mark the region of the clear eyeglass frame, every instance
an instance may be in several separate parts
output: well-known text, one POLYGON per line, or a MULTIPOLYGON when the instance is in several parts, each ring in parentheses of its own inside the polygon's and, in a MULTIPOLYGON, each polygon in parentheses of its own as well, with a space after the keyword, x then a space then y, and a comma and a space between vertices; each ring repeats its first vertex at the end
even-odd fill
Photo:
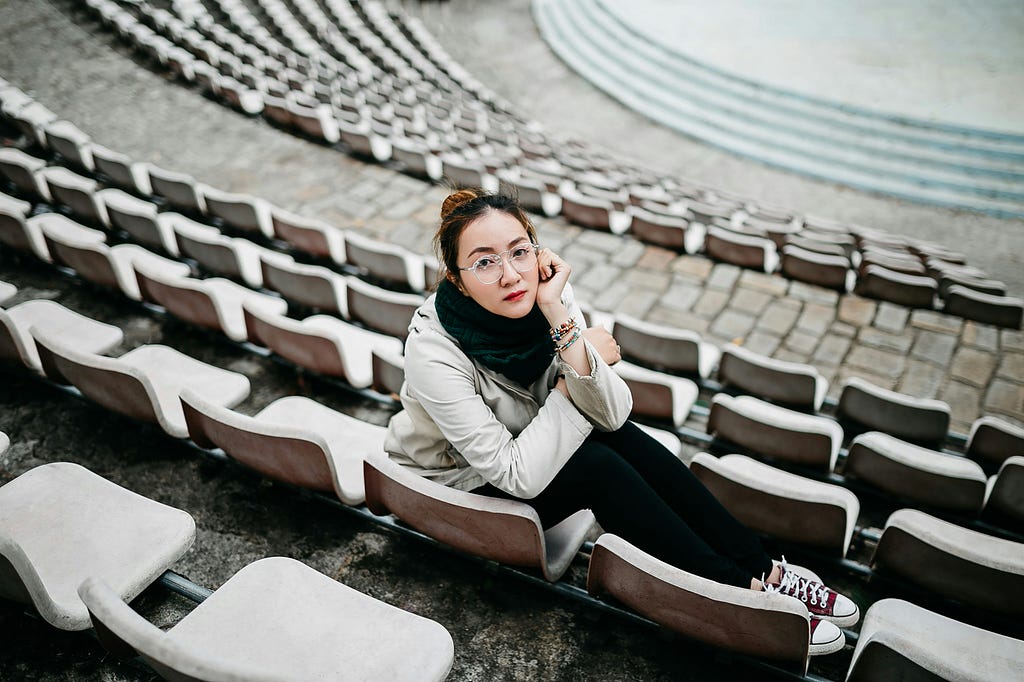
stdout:
POLYGON ((472 271, 478 280, 485 285, 493 284, 499 281, 504 273, 504 264, 506 260, 512 264, 513 268, 519 272, 526 272, 537 265, 537 255, 540 245, 531 243, 518 244, 518 245, 499 253, 486 254, 477 259, 471 267, 459 268, 460 271, 472 271), (519 250, 524 250, 522 254, 512 255, 519 250))

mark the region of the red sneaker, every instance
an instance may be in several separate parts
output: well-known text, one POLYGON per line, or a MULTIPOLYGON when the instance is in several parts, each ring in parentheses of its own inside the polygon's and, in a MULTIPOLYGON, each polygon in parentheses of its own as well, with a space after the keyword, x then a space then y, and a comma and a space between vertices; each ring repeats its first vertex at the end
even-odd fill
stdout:
POLYGON ((784 557, 779 565, 781 576, 779 583, 775 584, 764 582, 765 591, 778 593, 793 597, 804 603, 812 617, 831 622, 840 627, 848 627, 854 625, 859 619, 859 609, 856 604, 846 597, 833 591, 819 582, 799 575, 788 567, 784 557))
POLYGON ((812 616, 809 623, 810 631, 809 656, 830 654, 842 650, 845 645, 845 636, 838 626, 831 623, 812 616))

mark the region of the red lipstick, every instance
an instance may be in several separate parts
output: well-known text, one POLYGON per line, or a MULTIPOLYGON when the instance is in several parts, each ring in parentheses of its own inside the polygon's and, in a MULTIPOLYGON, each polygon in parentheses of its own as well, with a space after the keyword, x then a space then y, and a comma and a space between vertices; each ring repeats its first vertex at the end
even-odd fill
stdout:
POLYGON ((521 290, 512 293, 506 296, 503 300, 510 302, 516 302, 522 299, 523 296, 525 296, 526 292, 525 290, 521 290))

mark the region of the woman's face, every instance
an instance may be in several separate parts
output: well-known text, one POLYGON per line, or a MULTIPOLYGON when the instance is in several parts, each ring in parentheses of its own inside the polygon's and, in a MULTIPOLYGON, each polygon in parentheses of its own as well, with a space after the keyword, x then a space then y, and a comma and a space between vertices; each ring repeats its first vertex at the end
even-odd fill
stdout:
POLYGON ((531 242, 524 226, 514 217, 504 212, 493 210, 469 224, 463 231, 459 239, 458 264, 461 268, 471 267, 485 256, 500 254, 502 261, 502 273, 499 280, 490 284, 483 284, 472 271, 460 271, 457 275, 461 281, 463 292, 487 310, 495 314, 514 319, 527 315, 533 308, 536 300, 539 276, 537 267, 533 267, 524 272, 519 272, 512 264, 509 257, 516 246, 529 246, 531 242))

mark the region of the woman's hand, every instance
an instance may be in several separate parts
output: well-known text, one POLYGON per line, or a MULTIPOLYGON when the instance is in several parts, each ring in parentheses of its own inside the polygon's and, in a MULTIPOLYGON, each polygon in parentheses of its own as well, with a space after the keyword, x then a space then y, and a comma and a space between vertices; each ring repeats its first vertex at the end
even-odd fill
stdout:
POLYGON ((584 329, 582 333, 584 337, 594 348, 605 363, 609 365, 613 365, 621 360, 621 348, 616 342, 613 336, 602 326, 595 326, 584 329))
POLYGON ((537 303, 541 310, 555 306, 561 305, 561 295, 571 273, 571 266, 559 256, 549 249, 543 248, 538 251, 538 261, 539 281, 537 297, 537 303))

